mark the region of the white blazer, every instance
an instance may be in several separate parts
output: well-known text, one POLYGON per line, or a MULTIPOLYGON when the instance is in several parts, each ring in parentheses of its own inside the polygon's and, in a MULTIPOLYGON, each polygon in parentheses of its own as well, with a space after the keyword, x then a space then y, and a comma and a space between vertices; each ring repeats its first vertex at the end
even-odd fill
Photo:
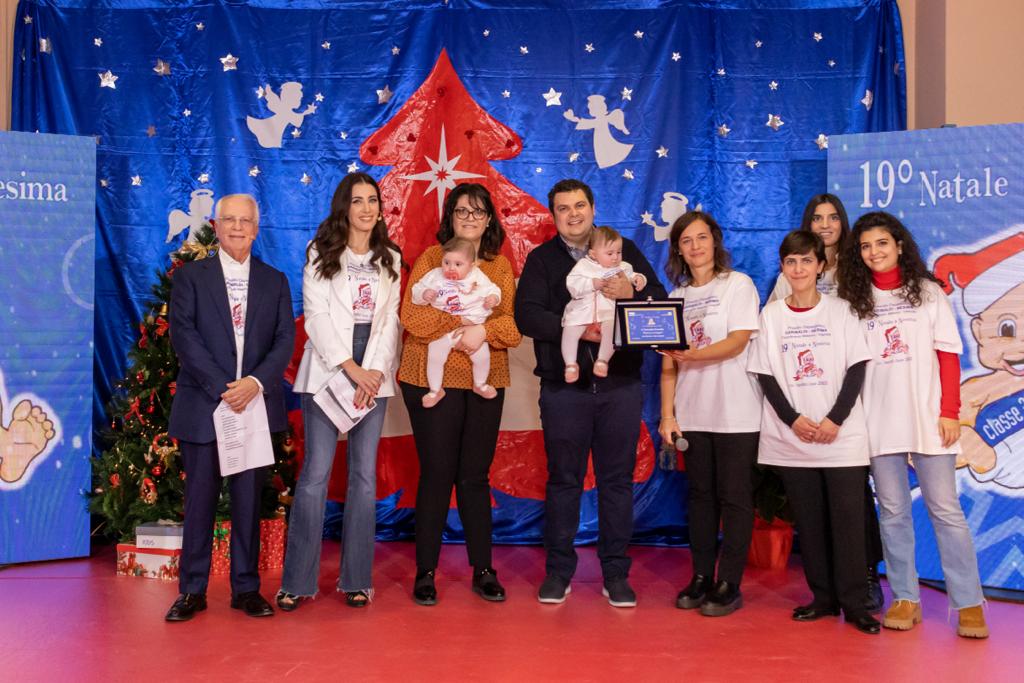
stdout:
MULTIPOLYGON (((352 298, 348 282, 346 252, 341 255, 339 272, 329 280, 320 279, 314 265, 317 251, 313 248, 303 271, 304 326, 308 337, 294 384, 294 391, 300 393, 314 393, 324 386, 342 362, 353 357, 352 348, 354 322, 352 298)), ((374 369, 383 373, 383 381, 378 397, 395 396, 395 375, 398 359, 400 284, 387 270, 382 268, 371 326, 371 332, 361 366, 365 369, 374 369)), ((399 252, 390 250, 396 266, 401 263, 399 252)))

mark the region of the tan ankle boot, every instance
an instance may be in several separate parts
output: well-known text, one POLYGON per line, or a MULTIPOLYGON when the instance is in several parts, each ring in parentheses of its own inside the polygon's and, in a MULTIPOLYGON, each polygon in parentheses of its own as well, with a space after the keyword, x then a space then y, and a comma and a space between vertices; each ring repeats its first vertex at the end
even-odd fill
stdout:
POLYGON ((909 630, 922 621, 922 612, 920 603, 902 599, 894 602, 884 615, 883 624, 885 628, 897 630, 909 630))
POLYGON ((989 630, 987 626, 981 605, 965 608, 959 610, 959 618, 957 632, 959 636, 967 638, 977 638, 981 639, 989 637, 989 630))

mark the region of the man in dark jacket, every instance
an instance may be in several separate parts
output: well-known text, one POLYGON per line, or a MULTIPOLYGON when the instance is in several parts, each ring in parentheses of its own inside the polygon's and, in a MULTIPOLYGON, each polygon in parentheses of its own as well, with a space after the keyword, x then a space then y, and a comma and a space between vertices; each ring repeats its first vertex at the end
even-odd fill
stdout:
MULTIPOLYGON (((604 579, 604 593, 614 607, 634 607, 637 599, 628 582, 630 563, 627 551, 633 528, 633 476, 643 400, 640 372, 644 352, 621 349, 610 360, 607 378, 592 375, 600 337, 600 326, 592 326, 583 336, 578 350, 579 380, 569 385, 564 380, 565 367, 560 350, 562 313, 570 298, 565 279, 575 263, 586 255, 595 220, 592 189, 580 181, 569 179, 557 182, 547 196, 558 234, 532 251, 524 264, 515 301, 515 321, 521 332, 533 338, 537 365, 534 373, 541 378, 540 407, 549 475, 546 490, 544 541, 547 554, 546 577, 537 594, 541 603, 563 603, 578 561, 573 545, 579 523, 580 503, 588 455, 592 451, 598 492, 599 529, 598 552, 604 579)), ((608 280, 601 291, 610 299, 665 298, 667 294, 646 258, 631 240, 623 239, 622 259, 647 278, 646 288, 637 292, 624 273, 608 280)))

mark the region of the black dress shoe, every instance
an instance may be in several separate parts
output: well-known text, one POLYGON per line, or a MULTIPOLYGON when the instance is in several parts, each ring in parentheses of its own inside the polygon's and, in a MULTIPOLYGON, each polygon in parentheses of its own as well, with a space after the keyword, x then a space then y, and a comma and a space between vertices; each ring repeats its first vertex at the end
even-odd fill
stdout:
POLYGON ((711 578, 707 576, 699 574, 694 574, 689 584, 677 595, 676 606, 681 609, 692 609, 700 607, 705 600, 707 596, 708 591, 712 588, 713 582, 711 578))
POLYGON ((418 604, 426 606, 431 606, 437 604, 437 594, 434 582, 434 570, 425 570, 419 569, 417 573, 414 585, 413 594, 414 601, 418 604))
POLYGON ((881 626, 880 622, 870 614, 866 612, 862 612, 854 615, 846 615, 845 619, 847 623, 851 625, 859 631, 863 633, 874 635, 879 634, 881 626))
POLYGON ((734 612, 742 606, 742 596, 738 585, 720 579, 708 594, 705 600, 700 607, 701 614, 705 616, 725 616, 734 612))
POLYGON ((180 594, 165 616, 165 620, 171 622, 177 622, 190 620, 196 612, 202 611, 207 608, 206 598, 205 594, 180 594))
POLYGON ((473 574, 472 585, 472 591, 488 601, 499 602, 506 600, 506 593, 504 588, 500 583, 497 578, 495 570, 488 566, 487 568, 475 569, 473 574))
POLYGON ((837 616, 841 613, 838 607, 827 605, 819 605, 812 603, 811 604, 795 607, 792 613, 792 619, 798 621, 814 621, 826 617, 837 616))
POLYGON ((868 589, 865 604, 865 610, 870 613, 874 614, 880 612, 884 604, 884 598, 877 567, 868 567, 867 585, 868 589))
POLYGON ((270 604, 256 591, 250 591, 233 596, 231 600, 231 607, 234 609, 242 609, 248 617, 268 617, 273 615, 274 611, 270 604))

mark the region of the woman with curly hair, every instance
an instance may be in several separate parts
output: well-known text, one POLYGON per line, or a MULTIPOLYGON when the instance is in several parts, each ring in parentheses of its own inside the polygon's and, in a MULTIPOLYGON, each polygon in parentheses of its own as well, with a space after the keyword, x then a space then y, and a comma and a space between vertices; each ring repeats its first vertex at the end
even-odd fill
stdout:
POLYGON ((661 419, 658 431, 665 443, 674 443, 676 434, 683 434, 690 444, 684 455, 689 484, 689 519, 693 572, 691 582, 678 594, 676 604, 681 609, 699 609, 704 616, 727 616, 742 606, 740 584, 745 568, 754 522, 752 479, 761 421, 761 396, 755 380, 746 370, 749 341, 757 334, 759 297, 751 277, 730 268, 730 255, 723 244, 723 232, 711 214, 691 210, 676 220, 671 229, 667 273, 676 288, 669 297, 685 299, 684 328, 688 350, 663 352, 661 380, 661 419), (719 550, 719 527, 724 536, 719 550))
POLYGON ((383 425, 387 398, 395 394, 393 375, 397 363, 401 257, 397 246, 389 239, 377 183, 369 175, 354 172, 341 179, 332 199, 330 212, 307 247, 303 281, 305 328, 308 338, 293 388, 301 397, 305 439, 305 456, 290 515, 287 552, 281 588, 275 600, 281 609, 289 612, 317 593, 326 493, 338 440, 338 429, 312 398, 338 370, 345 373, 356 387, 356 405, 375 405, 347 434, 348 481, 343 522, 341 569, 337 589, 345 593, 348 606, 363 607, 372 599, 372 568, 375 534, 376 474, 377 448, 383 425))
POLYGON ((880 520, 886 569, 895 602, 884 614, 883 627, 908 631, 922 620, 914 546, 914 529, 907 463, 911 461, 936 535, 950 603, 959 612, 958 635, 980 639, 989 636, 982 609, 983 597, 974 547, 956 489, 955 461, 959 436, 960 380, 959 356, 963 346, 951 306, 938 281, 927 269, 912 235, 896 217, 884 212, 871 212, 858 219, 839 263, 839 292, 859 318, 873 360, 868 364, 862 396, 867 417, 871 466, 881 510, 880 520))

